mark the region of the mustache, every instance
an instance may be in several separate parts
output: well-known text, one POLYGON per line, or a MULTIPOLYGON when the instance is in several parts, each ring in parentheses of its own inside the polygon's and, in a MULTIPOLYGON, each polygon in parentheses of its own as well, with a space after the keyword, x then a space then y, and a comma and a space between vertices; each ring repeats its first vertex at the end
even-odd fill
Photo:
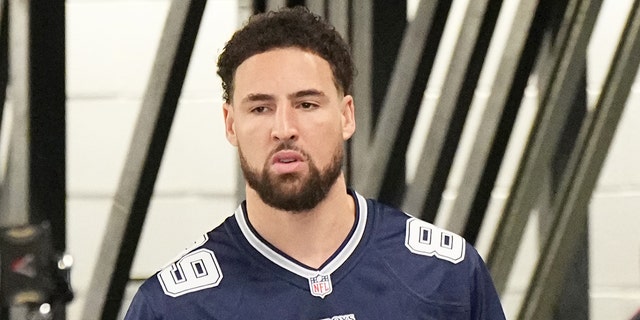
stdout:
POLYGON ((294 142, 290 140, 286 140, 277 145, 270 154, 272 156, 276 153, 280 151, 287 150, 299 152, 306 157, 306 153, 302 149, 297 146, 296 146, 294 142))

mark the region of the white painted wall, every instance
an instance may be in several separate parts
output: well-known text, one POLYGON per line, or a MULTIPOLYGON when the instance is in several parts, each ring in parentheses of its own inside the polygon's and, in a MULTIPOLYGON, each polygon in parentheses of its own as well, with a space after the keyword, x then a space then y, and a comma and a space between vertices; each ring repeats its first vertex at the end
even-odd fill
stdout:
MULTIPOLYGON (((77 262, 72 277, 77 299, 69 305, 69 319, 79 319, 112 201, 119 179, 169 4, 169 0, 67 0, 68 170, 68 249, 77 262)), ((235 150, 224 140, 219 79, 215 76, 215 61, 222 46, 238 24, 238 16, 246 13, 238 10, 238 2, 233 0, 209 0, 170 139, 131 276, 144 279, 166 263, 200 234, 214 227, 235 208, 234 191, 236 185, 235 150)), ((592 319, 628 319, 640 306, 640 217, 640 114, 640 85, 636 83, 591 204, 590 233, 592 319)), ((596 98, 620 27, 632 0, 606 0, 589 53, 589 92, 592 99, 596 98)), ((518 298, 526 287, 525 275, 536 255, 534 231, 521 251, 517 274, 503 299, 510 317, 517 311, 518 298)), ((494 220, 510 183, 509 173, 517 166, 519 144, 515 142, 510 148, 506 172, 502 174, 490 209, 494 220)), ((535 112, 535 90, 529 90, 517 129, 518 143, 526 137, 528 120, 535 112)), ((454 199, 461 172, 458 164, 446 194, 444 209, 454 199)), ((425 102, 433 104, 439 93, 438 81, 432 81, 425 102)), ((454 15, 462 15, 465 0, 454 2, 454 15)), ((486 97, 491 82, 483 82, 478 92, 479 97, 486 97)), ((424 123, 419 130, 428 129, 428 111, 422 115, 424 123)), ((508 29, 508 20, 497 27, 503 35, 508 29)), ((482 114, 478 106, 471 111, 472 120, 482 114)), ((486 250, 486 240, 480 239, 479 250, 486 250)), ((513 9, 518 1, 505 1, 505 5, 513 9)), ((466 139, 460 154, 472 143, 466 139)), ((447 31, 452 35, 449 41, 455 40, 455 31, 447 31)))
MULTIPOLYGON (((170 3, 166 0, 67 0, 68 172, 68 249, 75 259, 72 281, 78 297, 70 304, 68 319, 81 319, 81 311, 102 239, 113 196, 117 188, 129 145, 170 3)), ((161 168, 149 212, 131 274, 132 278, 146 278, 170 260, 201 234, 213 228, 235 209, 235 151, 224 139, 220 83, 215 73, 217 55, 237 25, 238 3, 232 0, 209 0, 206 9, 161 168)))
MULTIPOLYGON (((640 223, 640 147, 640 78, 636 74, 636 79, 622 117, 590 206, 590 249, 591 313, 592 319, 630 319, 640 308, 640 223)), ((619 37, 617 30, 622 28, 632 1, 605 1, 589 51, 590 58, 588 67, 591 72, 588 84, 590 97, 596 98, 603 82, 608 62, 619 37)))

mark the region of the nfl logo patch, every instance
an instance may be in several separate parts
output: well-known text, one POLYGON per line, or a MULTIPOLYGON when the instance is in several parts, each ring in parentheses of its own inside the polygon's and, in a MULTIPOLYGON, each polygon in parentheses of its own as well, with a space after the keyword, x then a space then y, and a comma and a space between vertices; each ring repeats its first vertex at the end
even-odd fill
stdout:
POLYGON ((308 279, 309 281, 310 291, 312 295, 318 297, 323 298, 332 292, 332 285, 330 275, 317 274, 317 275, 308 279))

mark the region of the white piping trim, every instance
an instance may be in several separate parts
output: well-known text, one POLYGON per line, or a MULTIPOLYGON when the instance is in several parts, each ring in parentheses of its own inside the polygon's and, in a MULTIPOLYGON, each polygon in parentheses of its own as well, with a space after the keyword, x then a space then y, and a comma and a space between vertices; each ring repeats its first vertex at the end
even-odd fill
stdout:
POLYGON ((265 257, 277 265, 295 274, 307 279, 315 276, 319 273, 329 275, 342 266, 355 250, 361 240, 364 233, 367 219, 367 208, 366 199, 359 194, 354 192, 356 196, 356 200, 358 204, 359 214, 356 227, 350 239, 338 254, 327 264, 320 270, 311 270, 303 267, 293 262, 272 249, 258 238, 250 229, 244 215, 241 204, 235 211, 235 217, 244 236, 251 245, 260 253, 265 257))

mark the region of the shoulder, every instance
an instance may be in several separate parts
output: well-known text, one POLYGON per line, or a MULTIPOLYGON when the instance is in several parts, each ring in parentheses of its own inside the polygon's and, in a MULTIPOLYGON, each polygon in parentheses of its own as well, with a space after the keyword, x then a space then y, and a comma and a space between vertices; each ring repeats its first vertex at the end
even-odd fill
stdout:
MULTIPOLYGON (((210 241, 209 233, 200 236, 188 247, 181 252, 152 276, 145 280, 139 289, 136 297, 140 303, 153 304, 157 301, 161 301, 168 297, 177 297, 196 290, 216 286, 222 278, 222 272, 215 253, 209 245, 205 245, 210 241)), ((158 304, 162 306, 162 301, 158 304)))
POLYGON ((401 210, 371 199, 367 199, 369 214, 373 216, 376 242, 383 241, 392 241, 397 244, 395 250, 409 256, 414 256, 419 259, 435 260, 455 265, 470 263, 474 265, 484 263, 475 248, 460 235, 414 216, 401 210), (404 248, 397 248, 401 243, 404 248))
POLYGON ((416 293, 422 300, 441 305, 453 305, 462 306, 473 313, 479 310, 495 310, 496 319, 503 319, 498 296, 493 285, 491 277, 482 258, 474 247, 460 235, 373 200, 368 200, 370 210, 375 219, 373 241, 370 249, 376 252, 377 259, 383 259, 390 273, 411 292, 416 293))
POLYGON ((174 298, 188 293, 218 286, 223 278, 223 269, 221 265, 221 259, 225 259, 234 250, 230 244, 232 240, 228 235, 226 228, 231 217, 214 229, 198 237, 189 245, 152 276, 146 280, 140 290, 155 299, 165 296, 174 298))
POLYGON ((213 247, 204 245, 210 240, 208 234, 205 235, 189 249, 188 249, 174 261, 170 263, 159 271, 156 275, 157 279, 165 295, 173 297, 177 297, 188 293, 202 290, 218 286, 223 276, 221 268, 215 253, 213 247))
POLYGON ((460 235, 408 214, 400 210, 370 199, 367 199, 369 215, 373 221, 372 226, 370 249, 375 251, 386 260, 389 267, 403 277, 410 277, 412 273, 418 277, 426 275, 454 276, 460 279, 473 277, 478 268, 484 268, 484 263, 475 248, 460 235))
POLYGON ((468 245, 464 238, 456 234, 414 217, 410 217, 406 219, 405 238, 405 247, 413 254, 431 257, 447 261, 454 264, 458 264, 465 259, 468 245))

